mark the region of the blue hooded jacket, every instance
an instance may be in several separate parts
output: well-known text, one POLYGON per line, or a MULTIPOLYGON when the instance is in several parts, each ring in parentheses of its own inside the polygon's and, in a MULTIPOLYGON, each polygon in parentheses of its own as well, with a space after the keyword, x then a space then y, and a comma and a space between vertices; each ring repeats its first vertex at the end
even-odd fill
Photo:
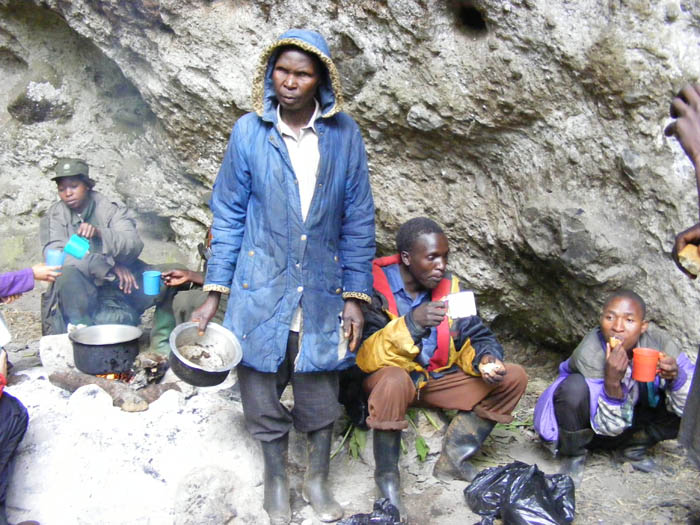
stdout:
POLYGON ((263 53, 259 70, 254 79, 253 100, 256 112, 247 114, 236 122, 213 191, 210 205, 214 216, 212 231, 213 236, 204 289, 230 293, 224 325, 237 336, 243 347, 243 364, 262 372, 276 372, 285 356, 290 324, 294 313, 301 300, 303 315, 299 353, 295 363, 296 372, 315 372, 341 369, 351 365, 355 358, 339 344, 339 316, 343 308, 343 297, 369 298, 372 290, 371 263, 375 253, 374 207, 369 180, 366 154, 359 128, 351 118, 339 110, 342 100, 339 77, 325 41, 318 33, 305 30, 292 30, 285 33, 263 53), (286 146, 277 128, 277 104, 272 81, 272 72, 280 47, 291 43, 318 56, 326 67, 317 94, 322 116, 316 121, 320 159, 315 191, 306 220, 302 220, 298 186, 286 146))

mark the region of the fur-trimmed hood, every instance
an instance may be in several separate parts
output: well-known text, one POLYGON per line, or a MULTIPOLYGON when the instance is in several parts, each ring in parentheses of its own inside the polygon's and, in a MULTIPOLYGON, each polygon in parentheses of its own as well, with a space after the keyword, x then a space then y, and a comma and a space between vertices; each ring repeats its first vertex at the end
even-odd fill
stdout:
POLYGON ((340 76, 331 58, 329 48, 323 36, 313 30, 293 29, 282 34, 276 42, 266 48, 261 57, 260 62, 253 80, 252 97, 255 112, 266 120, 276 122, 276 109, 278 104, 275 94, 272 79, 273 66, 278 56, 280 47, 291 45, 296 46, 319 57, 326 70, 322 72, 322 80, 318 90, 318 99, 321 109, 321 118, 329 118, 340 111, 343 101, 340 76))

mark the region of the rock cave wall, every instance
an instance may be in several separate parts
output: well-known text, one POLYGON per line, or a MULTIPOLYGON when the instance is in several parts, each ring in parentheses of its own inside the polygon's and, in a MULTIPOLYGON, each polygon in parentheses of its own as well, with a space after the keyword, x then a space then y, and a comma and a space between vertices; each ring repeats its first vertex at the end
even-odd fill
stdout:
POLYGON ((379 253, 391 252, 396 227, 411 216, 431 215, 445 227, 451 240, 451 266, 477 294, 482 314, 498 330, 567 352, 596 320, 604 294, 618 287, 632 287, 649 301, 651 318, 677 335, 691 352, 700 339, 695 313, 700 305, 694 284, 675 269, 669 255, 675 233, 695 222, 698 215, 694 176, 678 145, 662 136, 671 97, 686 81, 700 78, 699 4, 691 1, 593 0, 437 0, 319 1, 140 0, 125 2, 74 0, 0 0, 0 71, 6 87, 0 94, 0 226, 4 246, 0 262, 8 266, 38 252, 37 219, 56 197, 49 176, 57 156, 83 155, 93 168, 100 190, 131 205, 154 235, 173 240, 191 255, 210 218, 203 198, 214 180, 233 122, 250 109, 250 81, 261 50, 288 27, 311 27, 326 35, 343 78, 348 112, 360 123, 367 146, 377 211, 379 253))

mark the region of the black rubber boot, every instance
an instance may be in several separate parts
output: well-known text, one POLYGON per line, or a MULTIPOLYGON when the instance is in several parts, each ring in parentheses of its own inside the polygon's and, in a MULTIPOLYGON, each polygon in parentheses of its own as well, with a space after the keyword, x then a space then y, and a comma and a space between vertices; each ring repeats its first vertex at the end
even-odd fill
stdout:
POLYGON ((479 471, 467 461, 477 452, 495 425, 495 422, 481 418, 474 413, 475 412, 461 412, 455 416, 447 429, 440 457, 434 466, 433 475, 442 480, 457 479, 471 482, 479 471))
POLYGON ((559 428, 558 450, 561 460, 561 464, 560 473, 568 475, 572 478, 575 487, 579 488, 582 481, 587 453, 586 445, 593 439, 593 432, 590 428, 577 431, 569 431, 559 428))
POLYGON ((375 469, 374 476, 376 485, 380 498, 387 498, 397 509, 402 517, 406 513, 402 503, 400 493, 400 475, 398 465, 400 450, 401 434, 401 430, 381 430, 373 429, 373 450, 375 462, 375 469))
POLYGON ((332 522, 341 519, 343 515, 343 509, 333 496, 328 483, 330 452, 333 424, 319 430, 307 433, 308 447, 308 464, 303 483, 302 494, 304 500, 312 506, 319 520, 326 522, 332 522))
POLYGON ((659 468, 655 461, 647 455, 648 450, 658 442, 653 438, 643 429, 633 433, 629 440, 624 446, 622 453, 623 458, 630 463, 635 470, 647 473, 657 472, 659 468))
POLYGON ((271 525, 288 525, 291 520, 291 510, 289 500, 289 487, 286 469, 287 465, 288 433, 282 437, 268 442, 261 441, 264 461, 264 508, 268 514, 271 525))

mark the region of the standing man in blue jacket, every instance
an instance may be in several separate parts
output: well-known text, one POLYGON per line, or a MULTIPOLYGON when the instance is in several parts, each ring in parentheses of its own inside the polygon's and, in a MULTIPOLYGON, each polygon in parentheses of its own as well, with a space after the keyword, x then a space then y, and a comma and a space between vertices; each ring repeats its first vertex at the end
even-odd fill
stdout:
POLYGON ((351 365, 364 323, 360 302, 369 302, 372 285, 371 264, 375 251, 374 209, 364 144, 357 124, 341 110, 342 100, 339 75, 323 36, 310 30, 289 30, 263 53, 253 86, 254 111, 236 121, 210 200, 213 217, 211 253, 203 290, 210 292, 203 305, 192 314, 203 331, 216 310, 222 293, 230 294, 224 325, 238 337, 243 347, 243 361, 237 370, 247 428, 261 442, 264 460, 264 506, 273 524, 288 524, 291 519, 287 473, 288 433, 292 426, 308 435, 309 462, 301 492, 322 521, 336 521, 344 512, 332 495, 327 482, 333 423, 342 410, 337 402, 338 371, 351 365), (294 392, 294 408, 290 411, 280 403, 280 395, 290 381, 294 392))

